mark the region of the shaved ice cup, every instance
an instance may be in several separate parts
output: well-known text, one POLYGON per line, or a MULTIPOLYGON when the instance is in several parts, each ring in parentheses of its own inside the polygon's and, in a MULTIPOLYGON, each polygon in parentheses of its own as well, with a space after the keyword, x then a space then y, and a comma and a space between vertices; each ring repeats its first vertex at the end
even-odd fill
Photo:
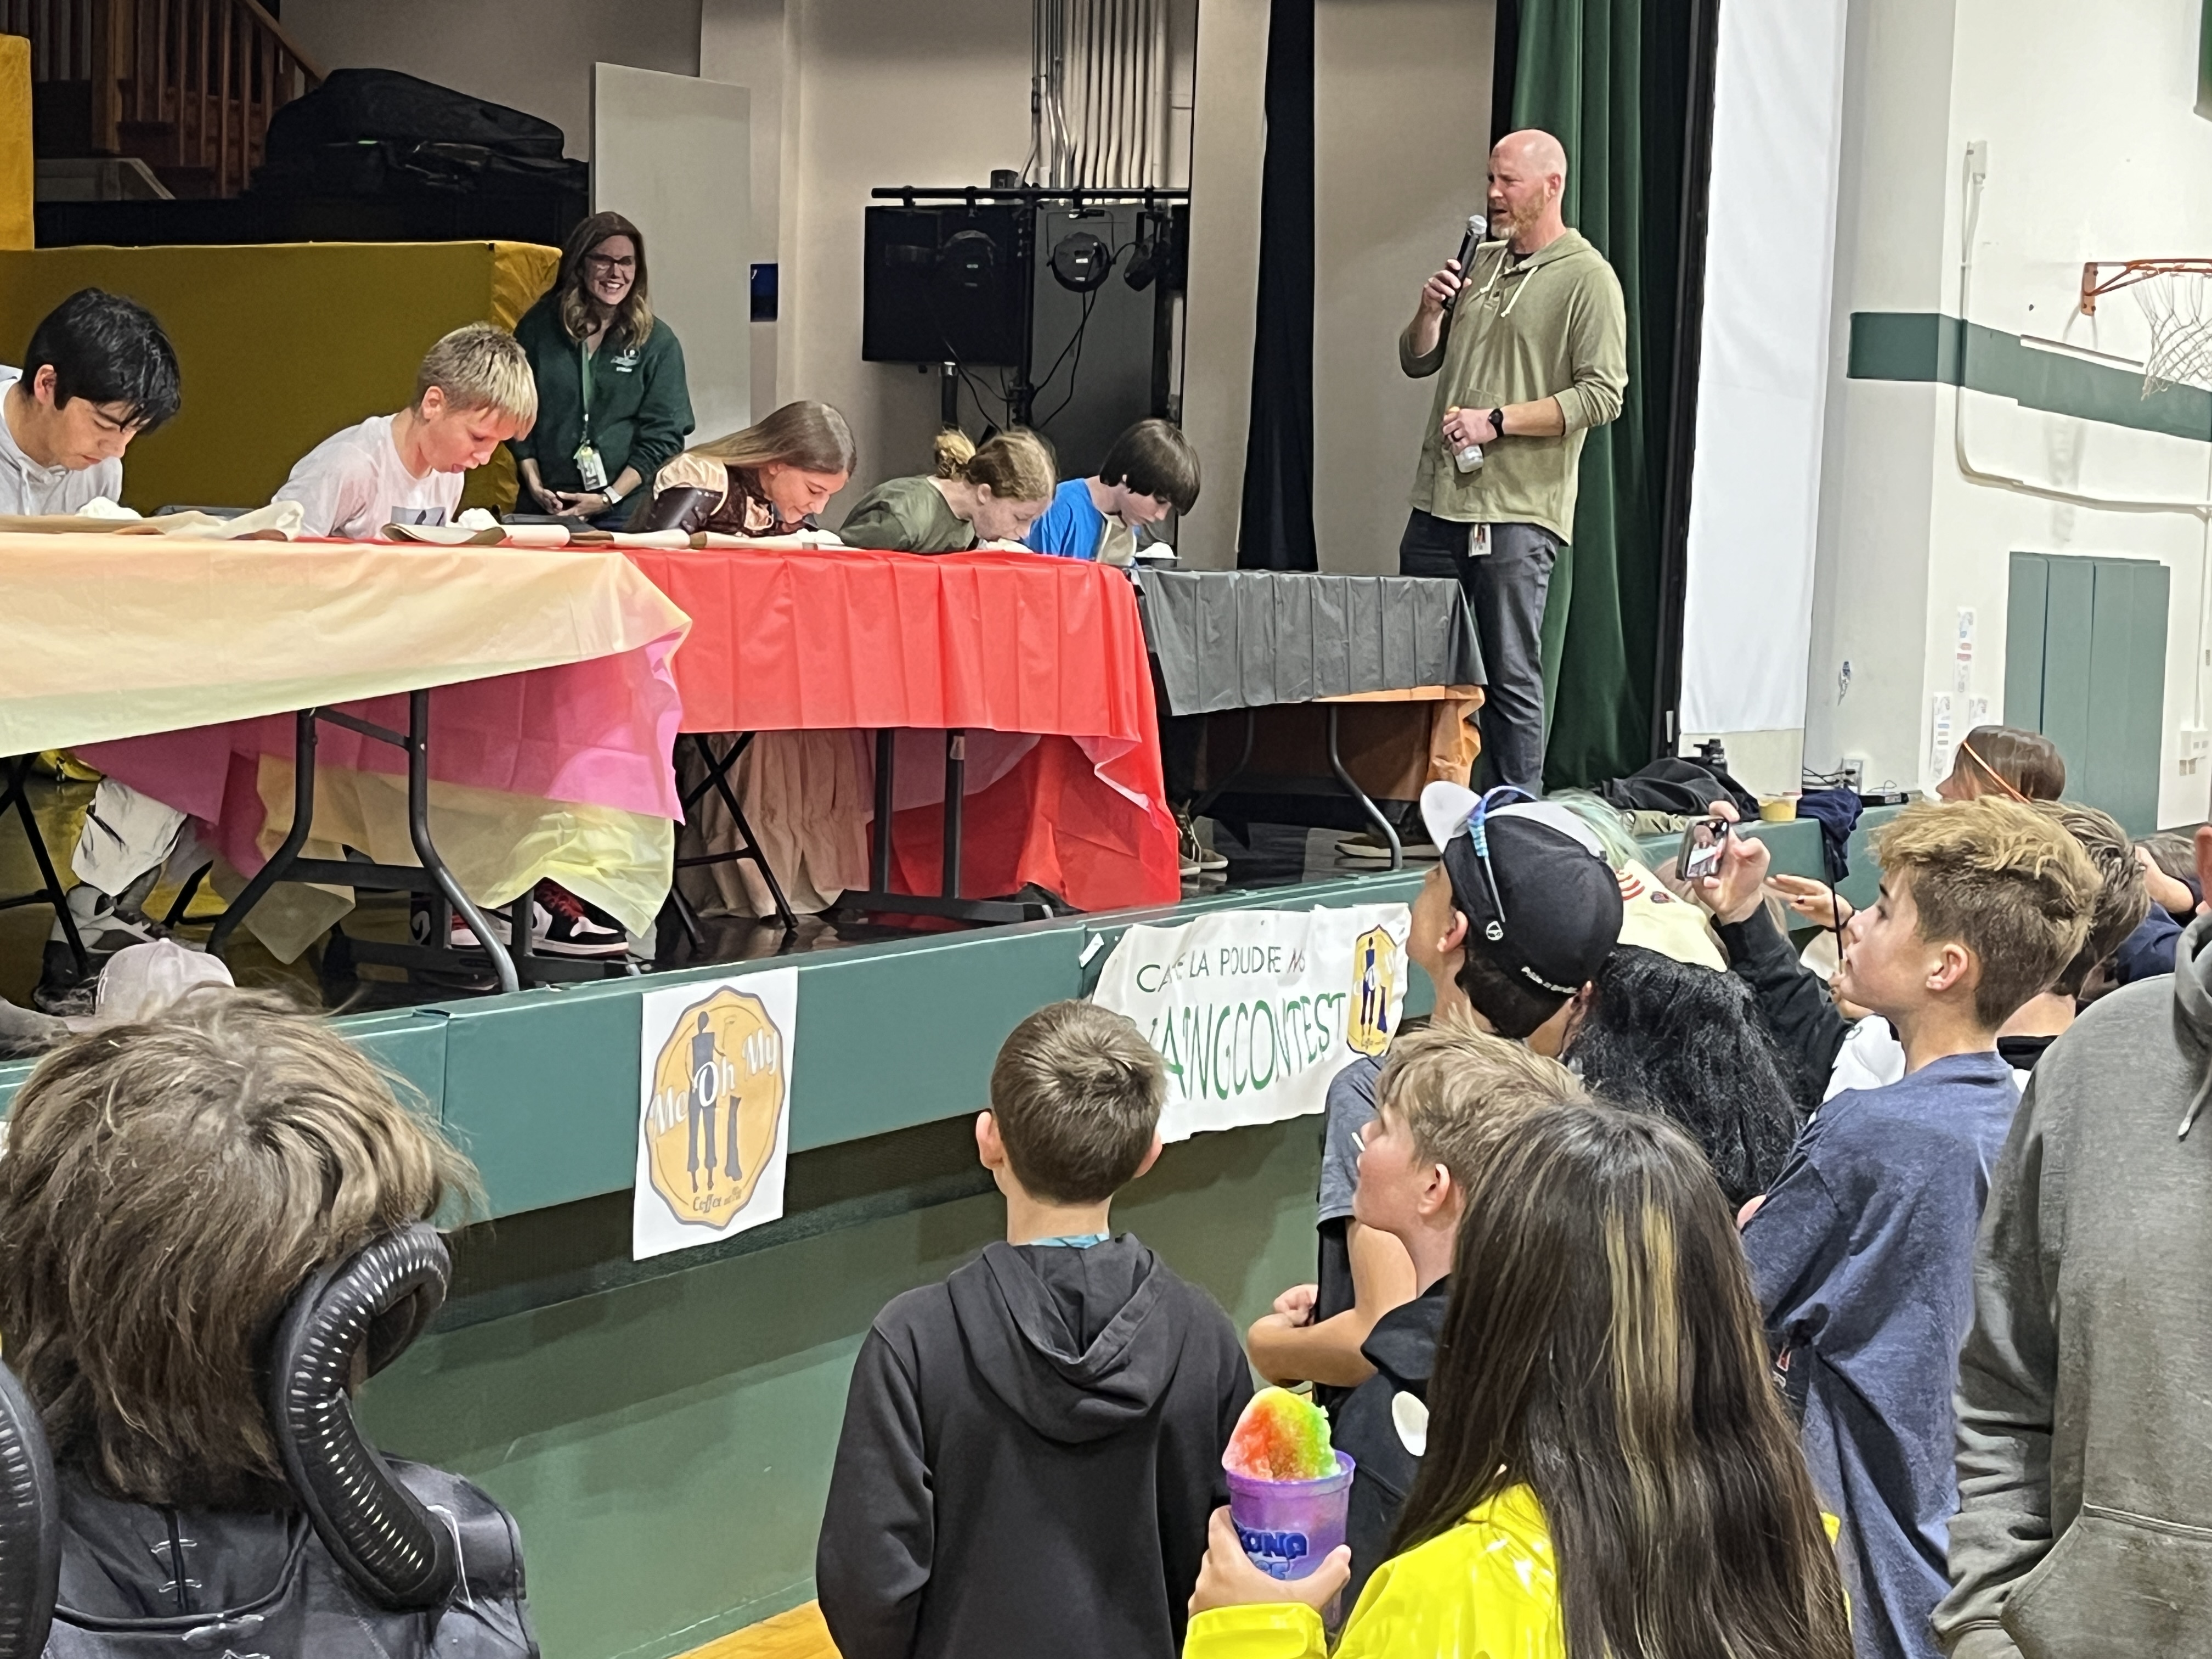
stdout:
POLYGON ((1253 1478, 1224 1468, 1230 1490, 1231 1519, 1247 1557, 1261 1571, 1279 1580, 1298 1579, 1310 1575, 1346 1538, 1349 1497, 1355 1468, 1354 1458, 1339 1450, 1335 1474, 1306 1480, 1273 1480, 1253 1478))

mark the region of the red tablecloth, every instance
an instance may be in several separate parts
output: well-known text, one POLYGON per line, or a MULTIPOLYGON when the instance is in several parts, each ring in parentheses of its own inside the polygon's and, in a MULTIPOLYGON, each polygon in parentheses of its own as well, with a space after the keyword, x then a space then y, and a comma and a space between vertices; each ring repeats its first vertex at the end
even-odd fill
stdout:
MULTIPOLYGON (((1164 800, 1150 671, 1133 591, 1121 571, 1087 562, 994 551, 933 556, 854 550, 629 550, 628 557, 693 619, 673 664, 687 731, 954 727, 1038 734, 1042 739, 1010 772, 965 801, 962 890, 971 896, 1009 893, 1034 882, 1089 911, 1173 901, 1181 893, 1176 826, 1164 800)), ((906 891, 935 893, 940 872, 941 811, 933 806, 898 811, 893 826, 894 884, 906 891)))

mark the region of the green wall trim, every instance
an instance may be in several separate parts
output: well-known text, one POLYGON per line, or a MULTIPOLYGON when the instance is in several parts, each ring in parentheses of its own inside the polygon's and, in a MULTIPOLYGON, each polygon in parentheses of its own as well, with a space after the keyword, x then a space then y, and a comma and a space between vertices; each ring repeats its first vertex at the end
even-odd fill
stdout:
POLYGON ((2139 373, 2033 347, 2019 337, 1941 313, 1863 312, 1852 315, 1848 374, 1856 380, 1944 383, 2012 399, 2022 407, 2199 441, 2212 441, 2212 393, 2193 386, 2174 386, 2145 398, 2139 373))

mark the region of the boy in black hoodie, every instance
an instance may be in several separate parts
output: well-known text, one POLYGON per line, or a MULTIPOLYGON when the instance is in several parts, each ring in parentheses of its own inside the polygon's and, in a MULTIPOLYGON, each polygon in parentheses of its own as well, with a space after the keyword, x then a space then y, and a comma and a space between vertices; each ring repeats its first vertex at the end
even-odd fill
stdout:
POLYGON ((1425 1437, 1425 1392, 1450 1290, 1450 1273, 1465 1193, 1483 1138, 1498 1124, 1524 1111, 1582 1097, 1582 1088, 1563 1066, 1524 1047, 1453 1020, 1401 1032, 1391 1049, 1377 1085, 1377 1115, 1365 1127, 1353 1206, 1359 1224, 1390 1235, 1403 1245, 1413 1267, 1419 1293, 1378 1319, 1361 1349, 1376 1373, 1353 1390, 1336 1415, 1334 1443, 1356 1461, 1346 1539, 1352 1551, 1352 1575, 1344 1605, 1353 1606, 1370 1574, 1386 1559, 1397 1518, 1418 1469, 1425 1437))
POLYGON ((1179 1650, 1212 1510, 1227 1500, 1220 1456, 1252 1387, 1234 1326, 1206 1293, 1183 1282, 1132 1235, 1109 1236, 1110 1199, 1154 1162, 1166 1079, 1160 1058, 1127 1018, 1084 1002, 1064 1001, 1030 1015, 1001 1048, 975 1131, 980 1154, 1007 1200, 1007 1237, 945 1280, 897 1297, 878 1315, 856 1361, 817 1553, 816 1578, 822 1610, 844 1659, 990 1659, 1050 1654, 1057 1659, 1171 1659, 1179 1650))

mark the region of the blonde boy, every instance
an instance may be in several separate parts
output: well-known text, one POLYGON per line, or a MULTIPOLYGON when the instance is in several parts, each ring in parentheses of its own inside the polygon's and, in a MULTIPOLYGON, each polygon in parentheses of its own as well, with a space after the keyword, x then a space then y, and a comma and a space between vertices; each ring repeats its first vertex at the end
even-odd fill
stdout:
POLYGON ((1996 1051, 1996 1032, 2019 1008, 2049 987, 2083 946, 2101 884, 2086 854, 2060 823, 2026 805, 1995 796, 1909 808, 1878 835, 1873 849, 1883 872, 1879 902, 1850 920, 1834 991, 1889 1019, 1904 1048, 1906 1076, 1886 1087, 1844 1091, 1822 1106, 1743 1237, 1781 1382, 1802 1416, 1805 1451, 1822 1500, 1841 1516, 1852 1585, 1854 1644, 1862 1659, 1936 1659, 1930 1616, 1944 1591, 1948 1522, 1957 1505, 1952 1405, 1960 1348, 1971 1321, 1972 1252, 1992 1170, 2020 1101, 2011 1067, 1996 1051))
POLYGON ((303 511, 302 535, 361 540, 383 538, 386 525, 441 525, 451 520, 459 505, 465 472, 487 462, 499 444, 530 431, 537 416, 537 390, 526 352, 509 333, 490 324, 471 324, 447 334, 434 344, 420 366, 414 402, 396 414, 374 416, 331 435, 301 459, 272 499, 300 502, 303 511))

